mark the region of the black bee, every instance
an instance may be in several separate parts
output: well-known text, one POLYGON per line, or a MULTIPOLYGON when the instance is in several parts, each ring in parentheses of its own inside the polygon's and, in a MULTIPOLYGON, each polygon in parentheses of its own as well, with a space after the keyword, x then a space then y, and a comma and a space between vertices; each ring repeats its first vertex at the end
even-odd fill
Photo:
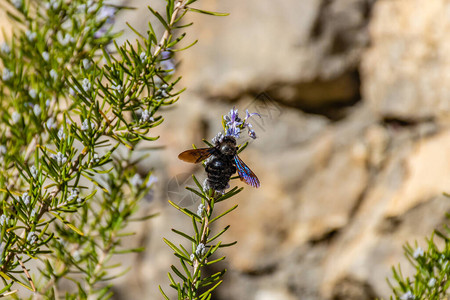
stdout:
POLYGON ((257 188, 260 186, 260 182, 256 176, 245 163, 241 160, 237 154, 238 147, 237 149, 235 137, 230 136, 225 136, 220 140, 215 142, 215 147, 188 150, 179 154, 178 158, 181 160, 192 163, 198 163, 208 159, 205 163, 205 170, 208 176, 207 182, 209 187, 217 191, 221 191, 225 190, 232 175, 237 171, 241 180, 252 186, 257 188))

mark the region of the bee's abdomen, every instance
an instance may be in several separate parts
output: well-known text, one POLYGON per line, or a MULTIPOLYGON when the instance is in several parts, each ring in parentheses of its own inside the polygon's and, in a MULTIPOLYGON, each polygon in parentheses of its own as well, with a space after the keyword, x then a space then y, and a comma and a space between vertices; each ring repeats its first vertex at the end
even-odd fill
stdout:
POLYGON ((232 159, 225 156, 212 156, 205 166, 206 171, 208 176, 208 182, 211 189, 218 190, 223 190, 227 188, 230 178, 236 171, 236 169, 232 162, 232 159))

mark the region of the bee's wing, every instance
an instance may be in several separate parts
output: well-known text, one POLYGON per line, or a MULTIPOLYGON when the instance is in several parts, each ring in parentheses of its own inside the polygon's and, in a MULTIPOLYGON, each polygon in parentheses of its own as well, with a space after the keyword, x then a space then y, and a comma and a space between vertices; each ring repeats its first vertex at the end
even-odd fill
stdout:
POLYGON ((261 185, 257 177, 250 169, 236 154, 234 158, 237 169, 238 174, 241 180, 254 187, 257 188, 261 185))
POLYGON ((195 149, 187 150, 179 154, 178 157, 181 160, 192 163, 197 163, 201 162, 209 157, 212 153, 213 148, 202 148, 198 149, 195 149))

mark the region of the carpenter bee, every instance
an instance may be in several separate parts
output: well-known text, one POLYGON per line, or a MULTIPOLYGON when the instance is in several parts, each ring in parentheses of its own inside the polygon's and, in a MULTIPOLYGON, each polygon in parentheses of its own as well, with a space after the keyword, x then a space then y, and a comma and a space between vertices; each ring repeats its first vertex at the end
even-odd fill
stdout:
POLYGON ((239 157, 237 154, 238 147, 236 145, 236 139, 231 136, 224 136, 223 138, 215 142, 215 147, 188 150, 183 152, 178 155, 178 159, 191 163, 198 163, 206 160, 205 165, 205 170, 208 176, 207 183, 209 187, 217 191, 221 191, 225 190, 232 175, 237 171, 241 180, 254 187, 258 188, 260 183, 257 177, 243 161, 239 157))

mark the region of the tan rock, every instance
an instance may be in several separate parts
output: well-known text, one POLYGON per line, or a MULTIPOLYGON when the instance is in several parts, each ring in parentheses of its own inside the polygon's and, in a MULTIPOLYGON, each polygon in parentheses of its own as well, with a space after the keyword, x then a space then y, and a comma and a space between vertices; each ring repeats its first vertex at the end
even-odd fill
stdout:
POLYGON ((287 290, 279 289, 262 289, 256 292, 255 299, 262 300, 293 300, 298 298, 293 295, 288 291, 287 290))
POLYGON ((375 125, 368 128, 365 135, 366 146, 369 152, 367 157, 369 165, 376 168, 382 167, 381 166, 386 157, 386 152, 388 147, 389 139, 389 135, 386 129, 379 125, 375 125))
POLYGON ((450 60, 448 55, 450 48, 448 33, 450 29, 449 8, 448 2, 444 0, 429 1, 425 0, 412 0, 389 1, 383 0, 376 3, 370 25, 370 32, 372 40, 371 46, 367 54, 363 56, 362 67, 362 88, 363 96, 370 104, 375 112, 382 117, 388 117, 406 120, 431 118, 435 117, 448 119, 450 115, 450 60))
POLYGON ((196 23, 191 32, 192 36, 199 39, 199 43, 191 51, 184 53, 180 72, 186 75, 184 79, 188 85, 207 94, 234 97, 243 91, 255 87, 259 89, 272 83, 274 79, 285 81, 298 77, 303 72, 315 72, 310 68, 301 68, 306 64, 310 65, 308 50, 298 46, 307 42, 320 6, 320 1, 315 0, 274 2, 246 1, 231 0, 225 1, 200 2, 195 6, 201 9, 231 13, 225 18, 214 18, 210 16, 197 14, 187 17, 196 23), (187 71, 193 69, 200 70, 194 73, 187 71), (303 17, 299 18, 298 12, 302 12, 303 17))
POLYGON ((345 226, 348 222, 352 212, 367 185, 368 174, 364 164, 359 160, 353 158, 350 151, 344 151, 334 154, 329 164, 325 168, 318 170, 312 175, 296 197, 300 203, 297 209, 296 218, 297 222, 293 224, 289 237, 288 243, 294 244, 319 239, 325 234, 345 226))
POLYGON ((371 181, 365 196, 350 222, 330 246, 326 254, 322 287, 323 295, 330 297, 335 293, 340 292, 336 288, 342 278, 354 278, 361 282, 366 282, 377 295, 386 298, 390 295, 390 290, 384 279, 388 277, 392 279, 389 267, 401 263, 406 275, 411 273, 411 267, 403 256, 402 245, 407 242, 412 243, 416 240, 425 249, 424 237, 430 235, 434 228, 438 228, 445 217, 443 212, 448 210, 450 203, 447 198, 440 196, 442 191, 439 187, 441 172, 446 172, 446 168, 442 168, 447 162, 441 158, 446 155, 438 151, 447 142, 448 134, 444 132, 434 137, 420 141, 418 149, 411 147, 407 147, 403 144, 392 145, 387 159, 376 176, 371 181), (422 177, 423 183, 418 180, 413 181, 420 174, 426 174, 429 180, 422 177), (434 179, 435 183, 429 184, 434 179))
POLYGON ((386 209, 386 215, 389 217, 401 215, 411 208, 429 200, 431 198, 444 192, 450 193, 450 157, 445 149, 450 149, 450 131, 448 130, 437 135, 427 139, 421 140, 417 143, 416 148, 405 161, 405 177, 401 186, 393 197, 386 209))
POLYGON ((288 1, 275 2, 271 1, 245 1, 232 0, 228 1, 199 2, 195 5, 201 9, 231 13, 228 17, 219 19, 203 15, 188 16, 196 25, 188 32, 200 40, 194 48, 182 54, 180 73, 184 75, 184 83, 207 96, 235 99, 244 93, 265 90, 271 91, 273 95, 291 105, 315 108, 332 103, 342 103, 356 101, 359 97, 357 66, 361 53, 368 40, 365 30, 367 21, 365 17, 369 8, 368 0, 341 0, 324 3, 318 0, 288 1))

